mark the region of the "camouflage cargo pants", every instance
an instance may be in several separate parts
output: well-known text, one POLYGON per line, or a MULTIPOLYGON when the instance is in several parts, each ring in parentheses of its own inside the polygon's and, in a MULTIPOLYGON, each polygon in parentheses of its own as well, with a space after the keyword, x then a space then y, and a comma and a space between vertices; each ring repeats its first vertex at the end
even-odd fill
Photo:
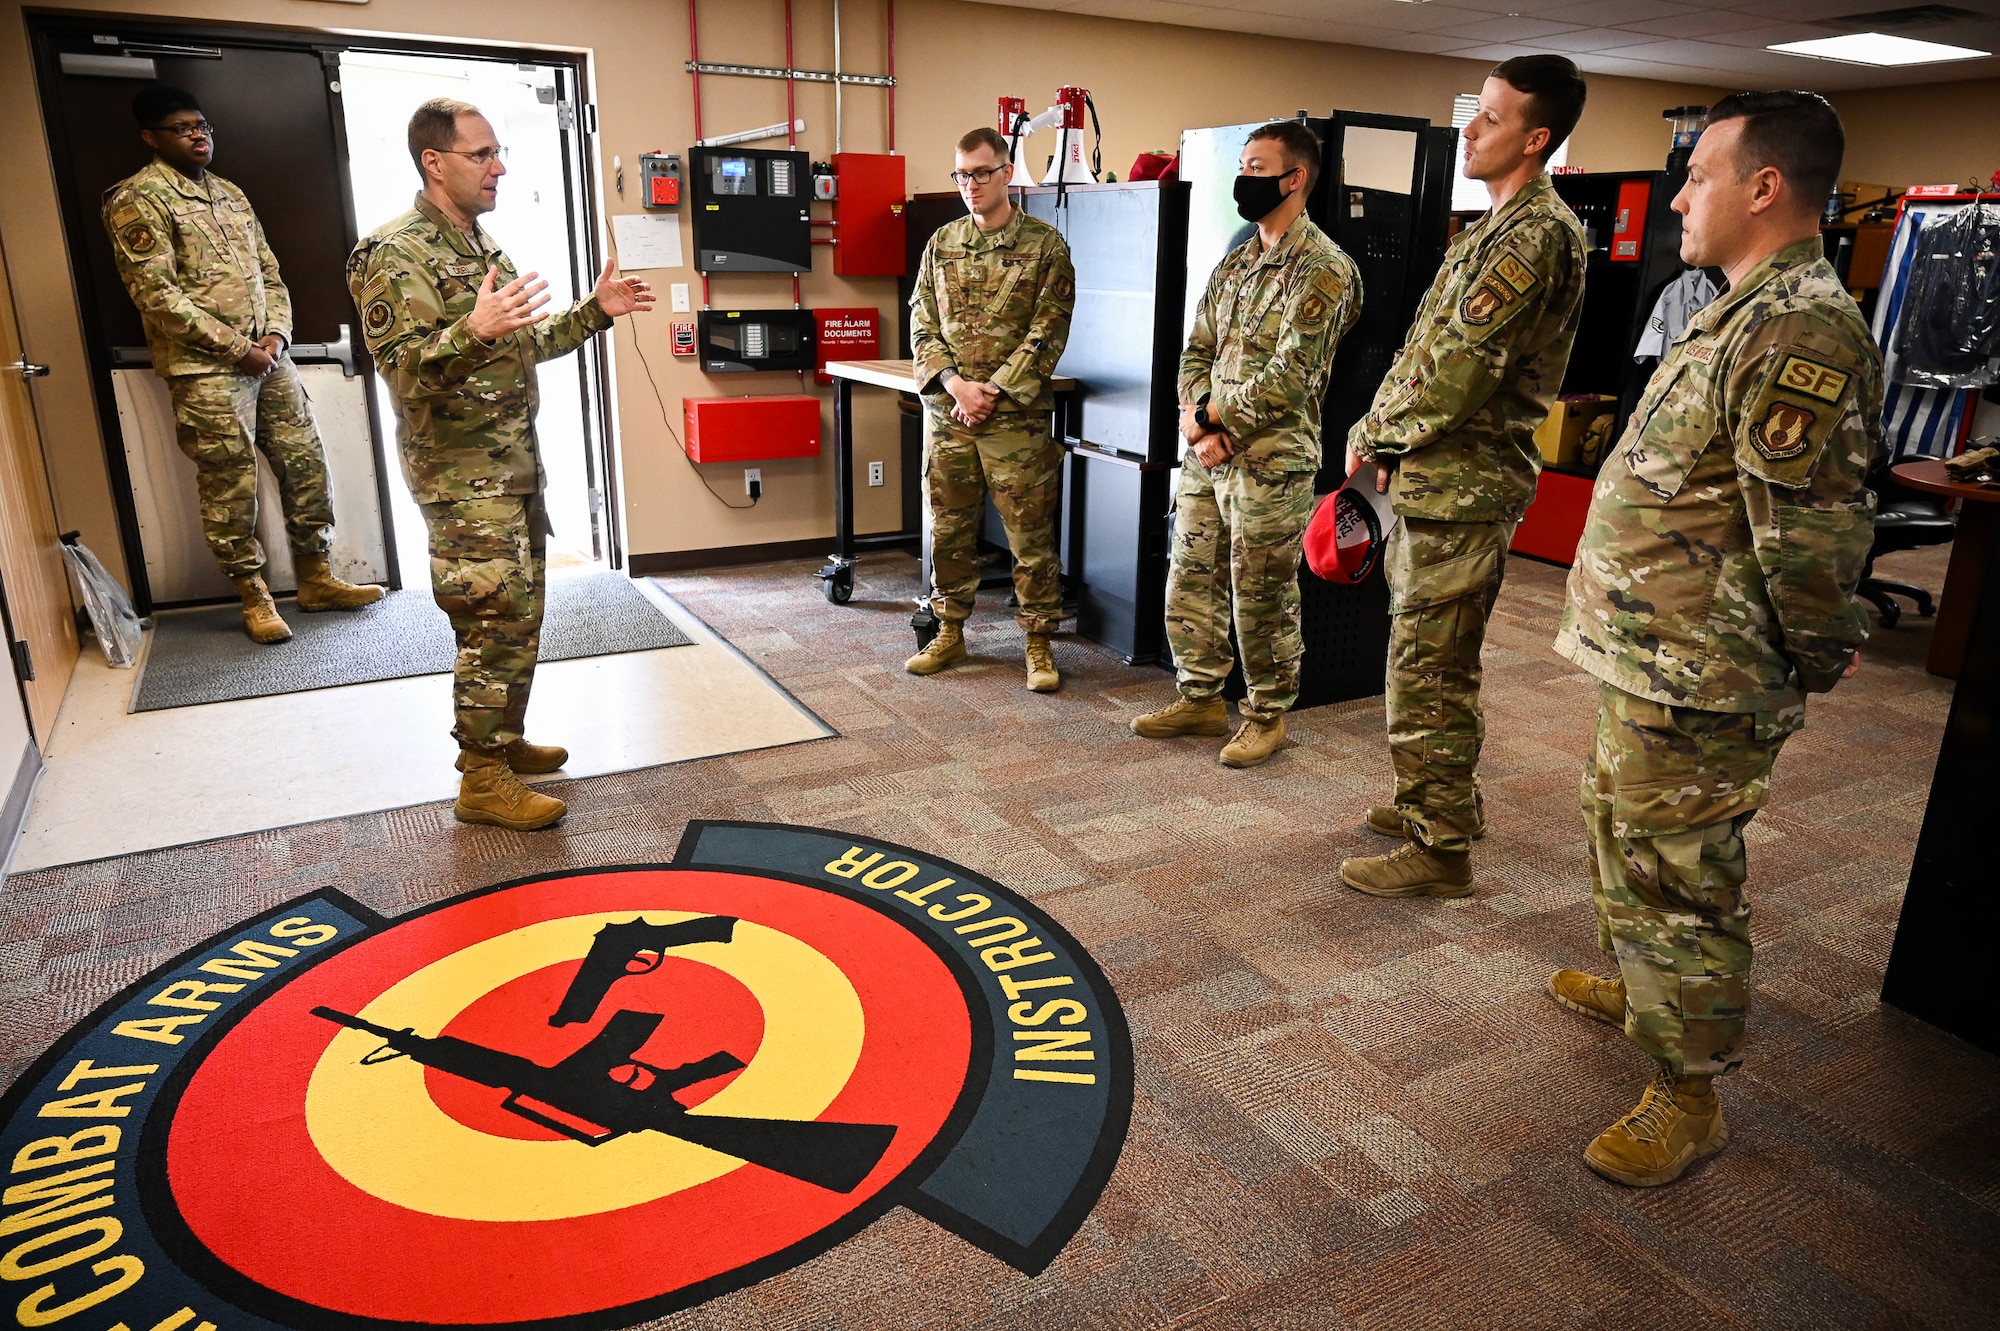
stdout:
POLYGON ((1240 707, 1243 717, 1269 722, 1289 710, 1298 697, 1303 646, 1298 575, 1304 531, 1314 509, 1313 472, 1295 471, 1257 475, 1234 461, 1206 470, 1190 458, 1181 468, 1166 603, 1167 638, 1175 660, 1179 693, 1196 701, 1219 696, 1239 653, 1248 691, 1240 707))
POLYGON ((1502 583, 1513 523, 1451 523, 1404 517, 1391 534, 1383 563, 1391 595, 1391 624, 1385 705, 1389 743, 1396 780, 1395 804, 1418 840, 1436 849, 1467 850, 1480 820, 1477 764, 1484 738, 1481 656, 1488 620, 1502 583))
POLYGON ((1626 1033, 1645 1053, 1679 1073, 1711 1076, 1741 1064, 1752 959, 1744 830, 1768 797, 1770 773, 1786 737, 1803 722, 1803 708, 1784 713, 1717 713, 1660 704, 1603 684, 1594 749, 1584 768, 1580 799, 1592 848, 1591 874, 1601 947, 1615 954, 1627 991, 1626 1033))
POLYGON ((503 748, 521 736, 537 661, 544 608, 546 519, 536 496, 498 495, 481 498, 421 505, 429 533, 431 578, 435 601, 449 616, 457 642, 454 672, 455 737, 463 748, 488 751, 503 748))
POLYGON ((997 414, 975 429, 966 427, 939 411, 932 411, 923 469, 931 513, 932 609, 942 620, 964 622, 972 612, 979 581, 977 546, 985 493, 991 492, 1012 552, 1018 623, 1027 633, 1052 634, 1059 630, 1061 618, 1061 571, 1055 520, 1060 487, 1061 447, 1049 439, 1047 418, 1039 412, 997 414))
POLYGON ((287 359, 261 380, 234 373, 178 376, 167 379, 175 415, 178 446, 195 463, 203 529, 209 546, 228 577, 258 574, 265 566, 265 553, 256 535, 257 499, 256 450, 263 450, 276 479, 292 549, 307 555, 327 552, 334 520, 325 458, 310 407, 295 367, 287 359))

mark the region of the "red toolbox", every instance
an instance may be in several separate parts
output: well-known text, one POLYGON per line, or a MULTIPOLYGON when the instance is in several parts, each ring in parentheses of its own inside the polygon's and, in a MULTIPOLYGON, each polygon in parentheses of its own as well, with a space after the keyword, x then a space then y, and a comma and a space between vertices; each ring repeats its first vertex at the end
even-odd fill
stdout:
POLYGON ((684 399, 684 438, 687 454, 697 463, 723 462, 818 456, 821 451, 821 401, 815 396, 797 394, 684 399))
POLYGON ((1511 545, 1513 551, 1567 566, 1573 564, 1595 483, 1594 478, 1545 469, 1539 475, 1536 496, 1516 530, 1511 545))

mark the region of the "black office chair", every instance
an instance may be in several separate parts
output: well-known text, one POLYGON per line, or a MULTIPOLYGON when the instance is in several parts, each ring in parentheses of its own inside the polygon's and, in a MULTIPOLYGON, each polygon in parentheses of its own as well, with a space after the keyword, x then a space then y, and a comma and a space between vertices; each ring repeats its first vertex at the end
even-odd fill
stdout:
POLYGON ((1873 541, 1856 594, 1877 606, 1884 629, 1895 628, 1903 610, 1891 596, 1899 595, 1913 600, 1921 617, 1932 617, 1936 611, 1932 594, 1915 586, 1873 577, 1875 559, 1898 551, 1946 543, 1955 536, 1955 518, 1945 511, 1943 499, 1913 490, 1896 482, 1890 471, 1891 460, 1885 457, 1871 467, 1865 481, 1878 497, 1873 541))

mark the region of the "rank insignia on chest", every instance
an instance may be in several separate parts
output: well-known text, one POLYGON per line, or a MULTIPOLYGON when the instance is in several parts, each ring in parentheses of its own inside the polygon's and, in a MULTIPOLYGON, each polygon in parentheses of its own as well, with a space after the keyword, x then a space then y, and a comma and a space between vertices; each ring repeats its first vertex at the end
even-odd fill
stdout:
POLYGON ((1490 284, 1482 283, 1461 303, 1460 318, 1467 324, 1478 326, 1488 324, 1494 315, 1506 302, 1506 298, 1490 284))
POLYGON ((1788 356, 1780 370, 1779 382, 1782 387, 1834 404, 1839 402, 1850 378, 1848 374, 1796 355, 1788 356))
POLYGON ((1806 445, 1808 431, 1816 419, 1814 412, 1788 403, 1777 402, 1772 404, 1764 418, 1752 431, 1752 440, 1759 452, 1773 460, 1781 460, 1798 455, 1806 445))

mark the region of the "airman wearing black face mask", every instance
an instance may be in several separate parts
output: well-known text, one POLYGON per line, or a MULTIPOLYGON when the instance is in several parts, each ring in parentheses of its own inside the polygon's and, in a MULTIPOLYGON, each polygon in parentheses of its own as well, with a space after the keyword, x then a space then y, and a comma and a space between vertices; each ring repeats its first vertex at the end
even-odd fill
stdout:
POLYGON ((1180 477, 1168 591, 1167 634, 1177 662, 1179 701, 1133 720, 1134 732, 1151 738, 1229 733, 1222 686, 1237 658, 1228 638, 1232 621, 1248 687, 1236 736, 1220 751, 1224 765, 1249 768, 1268 759, 1284 737, 1283 715, 1296 701, 1303 650, 1297 572, 1320 456, 1320 406, 1335 348, 1359 312, 1362 286, 1355 263, 1303 213, 1320 162, 1317 139, 1297 122, 1278 122, 1258 128, 1244 147, 1235 192, 1239 211, 1258 231, 1216 266, 1202 298, 1180 369, 1181 429, 1188 446, 1180 477))

